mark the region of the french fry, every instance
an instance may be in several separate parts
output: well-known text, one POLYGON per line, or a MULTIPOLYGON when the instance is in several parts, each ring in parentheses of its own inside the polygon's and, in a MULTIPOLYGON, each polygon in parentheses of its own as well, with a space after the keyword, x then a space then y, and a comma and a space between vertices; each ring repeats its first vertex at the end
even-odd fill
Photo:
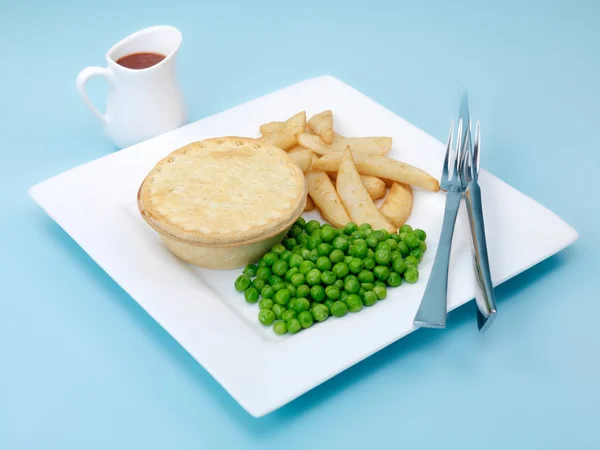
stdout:
POLYGON ((379 208, 380 213, 397 228, 400 228, 407 220, 410 216, 413 204, 413 196, 411 186, 394 182, 384 201, 379 208))
POLYGON ((304 211, 307 212, 313 211, 315 208, 315 204, 309 194, 307 197, 306 205, 304 211))
POLYGON ((306 126, 306 113, 303 111, 290 118, 273 131, 272 132, 262 136, 259 140, 266 143, 274 145, 284 150, 287 150, 293 147, 298 143, 297 136, 305 132, 306 126))
MULTIPOLYGON (((362 181, 370 195, 373 200, 376 200, 385 196, 386 192, 386 186, 383 181, 376 177, 365 175, 359 175, 362 181)), ((337 178, 337 172, 328 172, 328 174, 334 182, 337 178)))
POLYGON ((263 136, 274 132, 281 126, 285 123, 284 122, 274 121, 273 122, 269 122, 264 124, 260 126, 260 131, 263 136))
POLYGON ((307 172, 310 168, 312 164, 313 158, 313 153, 309 150, 304 149, 299 151, 293 151, 288 152, 289 155, 299 167, 303 172, 307 172))
POLYGON ((332 182, 325 172, 315 171, 310 170, 305 176, 308 186, 308 192, 315 204, 320 210, 324 218, 336 227, 342 227, 351 221, 332 182))
MULTIPOLYGON (((408 164, 384 156, 368 155, 356 152, 352 152, 353 159, 357 169, 360 174, 373 176, 423 188, 429 191, 436 192, 440 189, 438 180, 437 180, 424 171, 408 164)), ((337 171, 340 166, 343 158, 343 153, 333 153, 322 157, 313 163, 312 169, 329 172, 337 171)))
POLYGON ((332 144, 333 136, 333 116, 331 110, 327 110, 313 116, 307 123, 308 128, 314 133, 312 134, 318 135, 327 145, 332 144))
POLYGON ((390 137, 362 137, 346 138, 334 132, 332 144, 328 145, 323 142, 319 136, 304 133, 298 136, 298 141, 300 145, 311 150, 320 155, 326 155, 338 153, 342 153, 348 145, 354 153, 361 153, 373 155, 385 155, 391 150, 392 140, 390 137))
POLYGON ((353 222, 359 225, 365 223, 370 224, 374 230, 385 229, 390 232, 396 232, 397 230, 379 211, 361 180, 353 159, 353 155, 348 146, 347 149, 343 152, 341 161, 339 165, 338 174, 336 182, 336 188, 342 203, 353 222))

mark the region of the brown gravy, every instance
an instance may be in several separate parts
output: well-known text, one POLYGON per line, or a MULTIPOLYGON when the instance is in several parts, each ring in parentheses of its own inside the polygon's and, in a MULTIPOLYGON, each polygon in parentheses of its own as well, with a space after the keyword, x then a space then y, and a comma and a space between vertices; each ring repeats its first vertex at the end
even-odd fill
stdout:
POLYGON ((166 56, 162 54, 149 52, 140 52, 127 55, 120 58, 115 62, 122 66, 131 69, 137 69, 135 70, 145 69, 153 66, 157 64, 163 60, 166 56))

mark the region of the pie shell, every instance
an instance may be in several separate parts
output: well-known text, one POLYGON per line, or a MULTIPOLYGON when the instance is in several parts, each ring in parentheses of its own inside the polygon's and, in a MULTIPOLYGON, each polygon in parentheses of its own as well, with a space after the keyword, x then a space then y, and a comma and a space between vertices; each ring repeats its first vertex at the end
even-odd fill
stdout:
POLYGON ((145 178, 138 191, 138 208, 144 220, 157 232, 167 248, 183 261, 202 267, 216 269, 228 269, 237 268, 256 261, 275 244, 279 242, 302 213, 306 205, 307 187, 303 173, 286 152, 274 146, 249 138, 229 136, 191 143, 173 152, 158 162, 145 178))

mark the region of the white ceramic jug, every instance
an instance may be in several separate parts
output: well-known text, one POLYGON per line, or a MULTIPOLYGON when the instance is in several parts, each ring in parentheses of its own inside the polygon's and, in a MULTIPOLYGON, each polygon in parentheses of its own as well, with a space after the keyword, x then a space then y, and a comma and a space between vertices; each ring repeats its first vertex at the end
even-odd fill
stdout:
POLYGON ((186 108, 176 78, 175 60, 183 37, 179 30, 170 26, 156 26, 143 29, 125 38, 113 46, 106 54, 107 67, 87 67, 80 72, 76 81, 76 86, 86 104, 103 125, 106 134, 118 148, 126 147, 181 126, 186 122, 186 108), (92 76, 103 76, 109 84, 105 114, 100 113, 92 104, 85 91, 85 84, 92 76), (150 67, 142 69, 131 69, 116 63, 119 59, 125 56, 143 52, 159 53, 165 56, 163 60, 150 67))

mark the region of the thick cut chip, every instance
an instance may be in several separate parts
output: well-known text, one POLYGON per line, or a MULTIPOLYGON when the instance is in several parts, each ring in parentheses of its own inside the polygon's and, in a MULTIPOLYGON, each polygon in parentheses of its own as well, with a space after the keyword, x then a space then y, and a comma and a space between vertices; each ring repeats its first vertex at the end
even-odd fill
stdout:
POLYGON ((298 142, 297 138, 299 134, 303 134, 306 129, 306 113, 302 111, 289 119, 278 127, 272 132, 262 136, 259 140, 266 143, 276 146, 284 150, 287 150, 295 146, 298 142))
POLYGON ((307 123, 308 127, 314 134, 319 136, 327 145, 332 144, 333 138, 333 116, 331 110, 327 110, 313 116, 307 123))
POLYGON ((307 197, 306 205, 304 211, 307 212, 313 211, 315 208, 315 204, 309 194, 307 197))
POLYGON ((413 196, 411 187, 408 185, 394 182, 384 201, 378 210, 395 226, 399 228, 405 223, 411 214, 413 203, 413 196))
POLYGON ((300 168, 303 172, 307 172, 310 168, 313 160, 313 152, 310 150, 303 149, 298 151, 289 151, 288 154, 300 168))
POLYGON ((351 221, 330 178, 325 172, 315 171, 310 171, 305 174, 308 187, 308 192, 315 204, 320 210, 324 218, 336 227, 342 227, 351 221))
MULTIPOLYGON (((360 177, 368 192, 372 199, 376 200, 385 196, 386 190, 386 185, 383 181, 376 177, 365 175, 361 175, 360 177)), ((328 174, 334 182, 337 178, 337 172, 328 172, 328 174)))
MULTIPOLYGON (((408 164, 383 156, 368 155, 356 152, 352 152, 353 159, 357 169, 360 174, 373 176, 383 179, 388 179, 393 181, 423 188, 429 191, 437 192, 440 188, 437 180, 424 171, 408 164)), ((343 153, 333 153, 322 157, 313 163, 312 170, 320 170, 330 172, 337 171, 342 161, 343 153)))
POLYGON ((339 166, 338 174, 336 182, 337 191, 343 205, 347 211, 352 221, 359 225, 365 223, 369 223, 374 230, 384 229, 392 233, 398 230, 382 215, 370 196, 365 186, 361 180, 353 160, 353 155, 348 147, 343 153, 343 157, 339 166))
POLYGON ((350 146, 353 153, 362 153, 372 155, 385 155, 390 151, 392 143, 392 138, 388 137, 361 137, 347 138, 335 133, 331 145, 324 143, 319 136, 304 133, 298 136, 298 142, 304 147, 312 150, 319 155, 326 155, 338 153, 342 153, 347 146, 350 146))
POLYGON ((278 129, 278 128, 284 124, 284 122, 274 121, 273 122, 269 122, 264 124, 260 126, 260 131, 262 135, 266 135, 272 133, 278 129))

